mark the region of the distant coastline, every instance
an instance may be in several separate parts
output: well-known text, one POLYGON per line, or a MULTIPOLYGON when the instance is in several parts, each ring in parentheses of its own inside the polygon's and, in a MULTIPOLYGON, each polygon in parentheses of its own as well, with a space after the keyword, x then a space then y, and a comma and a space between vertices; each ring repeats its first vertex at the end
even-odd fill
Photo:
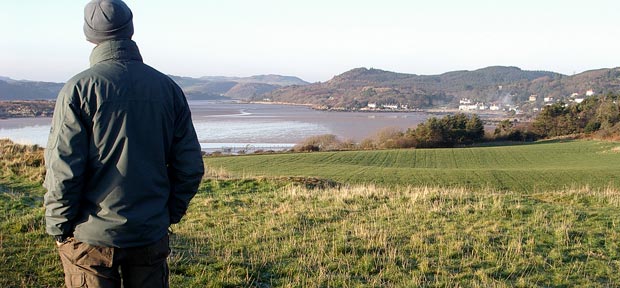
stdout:
MULTIPOLYGON (((0 120, 26 118, 49 118, 53 116, 55 101, 45 100, 25 100, 21 101, 0 101, 0 120)), ((337 112, 364 113, 423 113, 440 116, 459 113, 473 113, 466 111, 461 111, 457 109, 439 109, 441 108, 421 109, 417 108, 411 109, 357 109, 335 108, 321 107, 311 104, 304 104, 285 102, 261 101, 223 101, 229 103, 269 105, 282 105, 298 107, 306 107, 316 111, 337 112)), ((484 120, 486 125, 496 125, 499 121, 510 118, 516 122, 528 122, 520 117, 510 117, 504 112, 487 112, 485 113, 478 113, 484 120)))
POLYGON ((416 108, 412 109, 396 109, 398 110, 390 109, 375 109, 371 110, 365 109, 359 109, 336 107, 329 107, 321 106, 314 104, 304 104, 287 102, 271 101, 248 101, 246 102, 240 102, 243 103, 253 104, 276 105, 280 105, 297 106, 308 107, 314 110, 322 111, 339 112, 386 112, 391 113, 427 112, 426 110, 416 108))
POLYGON ((305 107, 314 108, 315 105, 313 104, 304 104, 287 102, 283 102, 265 101, 241 101, 238 103, 253 104, 273 105, 280 105, 297 106, 301 106, 305 107))
POLYGON ((45 100, 35 100, 31 101, 0 101, 0 119, 23 118, 28 118, 51 117, 53 114, 55 105, 55 101, 45 100))
POLYGON ((457 108, 435 108, 423 109, 419 108, 401 109, 384 109, 380 108, 372 109, 357 109, 337 107, 327 107, 310 104, 304 104, 285 102, 261 101, 241 101, 238 103, 270 105, 280 105, 295 106, 308 107, 314 110, 321 111, 335 112, 374 113, 409 113, 416 112, 425 113, 433 115, 444 115, 461 113, 468 114, 477 114, 481 116, 486 116, 490 118, 512 118, 504 111, 481 111, 464 111, 457 108))

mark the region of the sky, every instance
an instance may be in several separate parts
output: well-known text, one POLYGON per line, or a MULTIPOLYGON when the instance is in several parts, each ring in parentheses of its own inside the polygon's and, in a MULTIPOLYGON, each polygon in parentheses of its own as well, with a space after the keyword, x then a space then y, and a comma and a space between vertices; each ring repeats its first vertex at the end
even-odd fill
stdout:
MULTIPOLYGON (((146 63, 167 74, 192 77, 209 76, 246 76, 268 74, 296 76, 310 82, 326 81, 337 75, 354 68, 363 67, 421 75, 434 75, 457 70, 473 70, 495 65, 516 66, 526 70, 546 70, 570 75, 588 70, 620 66, 620 1, 614 0, 309 0, 148 0, 126 0, 134 15, 135 39, 146 63)), ((88 58, 94 46, 86 41, 83 32, 83 9, 88 1, 64 0, 2 0, 0 4, 0 75, 17 79, 62 82, 88 67, 88 58)))

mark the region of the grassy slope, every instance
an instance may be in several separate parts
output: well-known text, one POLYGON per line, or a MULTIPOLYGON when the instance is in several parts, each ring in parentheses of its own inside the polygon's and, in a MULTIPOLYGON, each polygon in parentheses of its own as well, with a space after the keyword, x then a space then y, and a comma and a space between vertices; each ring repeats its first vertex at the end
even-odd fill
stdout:
POLYGON ((171 264, 174 281, 185 286, 240 287, 417 287, 424 286, 447 287, 523 287, 542 286, 567 287, 594 286, 611 287, 620 285, 620 259, 619 194, 617 190, 596 191, 590 190, 548 191, 543 194, 528 195, 512 192, 497 193, 491 190, 472 191, 464 189, 379 188, 368 186, 313 191, 292 187, 281 189, 261 189, 262 185, 247 181, 237 183, 223 190, 215 189, 196 198, 186 221, 179 228, 171 264), (250 185, 257 189, 250 193, 244 193, 250 185))
POLYGON ((41 185, 44 170, 42 150, 38 148, 19 145, 14 144, 6 140, 0 140, 0 283, 0 287, 61 287, 63 276, 60 266, 60 260, 55 253, 55 247, 53 240, 44 233, 44 209, 42 204, 44 190, 41 185))
POLYGON ((611 142, 576 141, 565 143, 543 143, 517 146, 452 149, 436 149, 338 152, 301 154, 262 155, 256 156, 208 158, 206 162, 209 167, 218 170, 224 170, 235 175, 288 176, 309 176, 327 178, 346 183, 372 183, 386 185, 439 186, 446 187, 492 188, 502 190, 529 191, 541 191, 566 187, 582 187, 587 185, 593 187, 620 187, 620 154, 617 149, 620 144, 611 142))
MULTIPOLYGON (((453 286, 474 287, 590 286, 609 287, 620 286, 620 225, 620 192, 616 189, 556 189, 527 193, 491 189, 433 188, 412 188, 398 185, 388 188, 365 185, 323 190, 308 190, 285 181, 244 179, 238 180, 209 179, 204 181, 185 218, 180 225, 175 225, 170 262, 172 287, 378 287, 453 286)), ((0 174, 0 287, 61 287, 62 271, 51 239, 45 235, 40 183, 38 167, 29 168, 17 161, 9 161, 0 174)), ((577 142, 559 145, 545 144, 536 148, 554 147, 572 153, 579 149, 593 161, 611 169, 614 163, 606 163, 607 156, 617 160, 613 143, 577 142)), ((283 155, 291 158, 328 155, 342 158, 341 154, 310 154, 306 155, 283 155)), ((455 165, 429 161, 427 165, 451 167, 455 165)), ((262 157, 220 158, 247 161, 262 157)), ((537 158, 554 157, 540 150, 537 158)), ((428 153, 447 153, 440 150, 432 150, 428 153)), ((518 150, 529 147, 505 147, 518 150)), ((398 151, 387 151, 392 155, 399 155, 398 151)))

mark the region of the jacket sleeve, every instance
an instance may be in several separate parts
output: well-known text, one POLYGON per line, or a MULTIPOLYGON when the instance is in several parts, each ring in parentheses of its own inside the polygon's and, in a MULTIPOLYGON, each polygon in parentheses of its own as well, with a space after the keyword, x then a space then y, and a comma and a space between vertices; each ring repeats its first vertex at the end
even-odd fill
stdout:
POLYGON ((74 86, 67 84, 59 94, 56 104, 52 122, 52 126, 45 153, 46 176, 43 186, 48 190, 44 198, 46 226, 47 233, 51 235, 72 235, 74 221, 78 213, 83 185, 83 177, 86 166, 88 151, 88 140, 87 131, 80 117, 81 113, 80 107, 79 94, 74 86))
POLYGON ((171 191, 168 206, 171 224, 177 224, 186 213, 190 201, 195 196, 204 173, 204 164, 202 158, 201 148, 192 122, 190 110, 184 95, 180 88, 175 87, 177 92, 176 114, 175 128, 171 150, 171 158, 168 165, 168 172, 171 183, 171 191))

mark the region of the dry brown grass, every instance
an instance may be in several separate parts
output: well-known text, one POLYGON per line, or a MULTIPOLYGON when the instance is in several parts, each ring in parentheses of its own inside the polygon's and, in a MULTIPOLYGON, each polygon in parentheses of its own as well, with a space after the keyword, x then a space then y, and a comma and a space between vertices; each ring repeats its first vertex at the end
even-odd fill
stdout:
POLYGON ((2 174, 6 177, 10 177, 18 175, 34 182, 42 183, 45 175, 43 148, 36 145, 33 146, 16 144, 6 139, 0 139, 0 167, 2 167, 2 174))
POLYGON ((247 179, 232 183, 220 183, 219 188, 200 193, 192 204, 186 221, 177 227, 171 262, 174 283, 179 286, 292 287, 487 287, 580 286, 596 281, 603 286, 616 286, 620 281, 613 267, 617 267, 617 241, 620 237, 614 220, 620 205, 620 191, 613 187, 605 189, 578 188, 527 194, 487 189, 478 189, 399 186, 390 188, 373 185, 346 185, 323 189, 309 189, 296 185, 281 186, 264 180, 250 192, 242 186, 253 182, 247 179))
POLYGON ((617 124, 610 128, 601 130, 596 132, 591 135, 591 139, 607 141, 620 142, 620 123, 617 124))

